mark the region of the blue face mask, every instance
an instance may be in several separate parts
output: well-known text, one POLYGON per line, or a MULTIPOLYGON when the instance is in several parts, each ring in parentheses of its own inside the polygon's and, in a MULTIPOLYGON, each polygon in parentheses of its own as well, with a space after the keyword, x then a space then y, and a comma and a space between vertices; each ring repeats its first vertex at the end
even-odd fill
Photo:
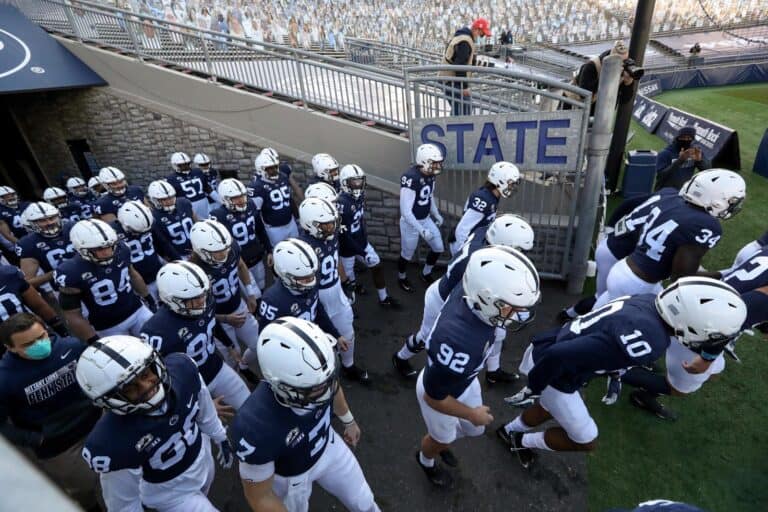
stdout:
POLYGON ((29 358, 35 360, 39 360, 44 359, 50 356, 52 348, 51 347, 51 340, 47 338, 37 340, 33 345, 32 345, 25 349, 25 355, 29 358))

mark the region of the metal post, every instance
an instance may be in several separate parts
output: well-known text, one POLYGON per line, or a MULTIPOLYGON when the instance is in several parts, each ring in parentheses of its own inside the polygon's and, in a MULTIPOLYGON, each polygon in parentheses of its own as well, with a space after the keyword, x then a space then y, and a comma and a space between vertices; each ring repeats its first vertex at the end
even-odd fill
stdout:
POLYGON ((568 293, 576 294, 581 292, 586 278, 587 262, 592 241, 600 194, 604 178, 604 171, 611 140, 613 115, 617 97, 622 66, 622 59, 617 56, 607 56, 603 62, 592 129, 587 152, 587 168, 585 181, 579 201, 578 218, 572 264, 567 287, 568 293))
MULTIPOLYGON (((639 82, 635 81, 632 86, 631 98, 620 105, 619 104, 610 151, 606 168, 607 186, 608 190, 616 190, 618 186, 618 180, 622 162, 634 104, 639 82)), ((628 53, 630 58, 634 59, 639 67, 643 64, 645 52, 650 35, 652 18, 656 0, 638 0, 628 53)))
POLYGON ((209 76, 209 80, 213 82, 217 82, 216 76, 210 56, 207 44, 208 44, 208 39, 205 33, 199 32, 203 54, 206 65, 207 72, 209 76))
POLYGON ((293 62, 296 68, 297 75, 299 83, 300 91, 300 97, 302 104, 303 110, 309 110, 307 100, 305 79, 302 67, 302 58, 298 52, 293 52, 293 62))

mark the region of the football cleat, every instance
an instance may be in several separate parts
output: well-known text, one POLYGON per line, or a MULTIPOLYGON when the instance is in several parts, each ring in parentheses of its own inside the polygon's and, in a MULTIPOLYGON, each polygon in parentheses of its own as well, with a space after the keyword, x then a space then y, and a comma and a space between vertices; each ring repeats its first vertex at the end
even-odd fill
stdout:
POLYGON ((392 357, 392 362, 394 367, 399 374, 403 377, 409 379, 414 377, 417 375, 418 371, 414 369, 408 360, 402 359, 395 353, 392 357))
POLYGON ((443 461, 447 466, 455 468, 459 465, 459 461, 453 452, 449 449, 446 449, 440 452, 440 456, 443 461))
POLYGON ((635 406, 641 409, 643 409, 657 416, 658 418, 670 421, 674 421, 677 419, 677 415, 659 402, 657 396, 645 390, 634 390, 630 395, 630 402, 635 406))
POLYGON ((519 379, 519 375, 516 373, 510 373, 505 371, 501 369, 494 371, 487 371, 485 376, 486 383, 492 386, 498 383, 509 383, 517 381, 519 379))
POLYGON ((398 284, 400 288, 404 291, 408 293, 412 293, 415 291, 414 288, 413 284, 407 279, 409 278, 401 278, 403 279, 398 279, 398 284))
POLYGON ((421 272, 419 274, 420 279, 426 284, 429 285, 433 283, 437 278, 433 270, 432 272, 431 272, 427 274, 421 272))
POLYGON ((382 308, 397 311, 402 310, 402 304, 391 296, 387 296, 382 300, 377 301, 382 308))
POLYGON ((420 466, 431 483, 437 487, 442 488, 450 487, 453 483, 453 477, 442 467, 436 462, 431 468, 423 465, 420 460, 419 452, 417 451, 415 455, 417 463, 420 466))
POLYGON ((532 449, 524 447, 522 443, 523 432, 514 432, 510 435, 506 430, 504 425, 501 425, 496 431, 498 437, 508 448, 511 452, 515 453, 519 461, 523 468, 527 469, 532 465, 536 458, 536 456, 532 449))
POLYGON ((517 393, 509 397, 504 398, 504 401, 509 405, 515 407, 526 407, 533 404, 539 397, 539 395, 534 395, 528 387, 526 386, 517 393))
POLYGON ((348 367, 342 366, 341 371, 341 375, 346 378, 350 380, 359 382, 366 385, 370 383, 370 378, 367 371, 353 364, 353 365, 348 367))

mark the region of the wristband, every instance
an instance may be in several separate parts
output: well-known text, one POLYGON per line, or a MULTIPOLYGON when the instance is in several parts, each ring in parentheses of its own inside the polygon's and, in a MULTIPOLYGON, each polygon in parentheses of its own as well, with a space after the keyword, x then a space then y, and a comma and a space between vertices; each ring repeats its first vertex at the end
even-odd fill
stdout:
POLYGON ((339 419, 344 425, 348 425, 354 422, 354 417, 349 409, 347 412, 342 415, 337 415, 339 419))
POLYGON ((255 296, 259 295, 257 286, 253 283, 250 283, 246 285, 246 293, 250 296, 255 296))

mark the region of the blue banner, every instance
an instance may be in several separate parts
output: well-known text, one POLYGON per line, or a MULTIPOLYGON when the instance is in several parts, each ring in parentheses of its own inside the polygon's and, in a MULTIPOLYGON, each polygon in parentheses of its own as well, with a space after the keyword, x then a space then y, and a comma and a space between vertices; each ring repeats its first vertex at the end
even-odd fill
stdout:
POLYGON ((669 108, 657 102, 638 94, 635 99, 635 102, 632 114, 633 118, 650 133, 654 133, 666 115, 669 108))
POLYGON ((65 89, 108 85, 102 78, 62 46, 41 28, 29 20, 13 6, 0 4, 0 94, 27 92, 56 89, 65 89))
POLYGON ((642 82, 639 86, 638 89, 638 94, 646 97, 647 98, 660 94, 662 91, 661 82, 657 79, 653 79, 642 82))

